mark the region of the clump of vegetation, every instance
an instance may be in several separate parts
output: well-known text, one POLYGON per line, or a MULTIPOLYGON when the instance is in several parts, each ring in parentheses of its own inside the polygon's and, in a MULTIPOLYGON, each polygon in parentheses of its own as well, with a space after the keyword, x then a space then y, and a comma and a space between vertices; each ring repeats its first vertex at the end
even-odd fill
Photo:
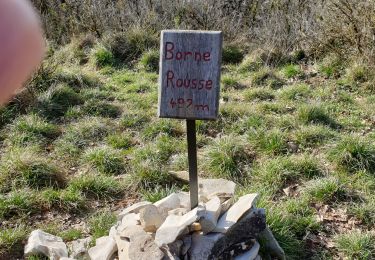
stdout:
POLYGON ((31 150, 23 150, 21 149, 12 151, 8 156, 1 161, 0 187, 3 191, 17 187, 28 187, 36 189, 40 189, 46 187, 62 187, 66 184, 65 174, 62 169, 49 160, 35 153, 31 150))
POLYGON ((90 232, 93 237, 94 243, 96 239, 100 237, 105 236, 108 234, 108 230, 116 223, 117 219, 115 215, 108 210, 103 210, 99 212, 98 212, 90 217, 88 221, 88 224, 90 232))
POLYGON ((363 64, 356 63, 351 67, 347 69, 346 78, 350 83, 358 84, 359 83, 363 83, 371 79, 373 76, 371 72, 368 67, 367 67, 363 64))
POLYGON ((45 120, 39 116, 35 114, 29 114, 31 115, 22 116, 13 121, 13 124, 9 130, 9 134, 7 134, 8 140, 12 145, 22 145, 44 143, 48 142, 58 137, 60 133, 60 129, 56 125, 49 123, 45 120))
POLYGON ((239 71, 244 73, 249 72, 253 72, 257 71, 262 68, 263 63, 261 59, 257 56, 255 52, 250 55, 248 55, 244 58, 242 62, 239 66, 239 71))
POLYGON ((281 88, 284 84, 284 83, 280 78, 275 75, 275 73, 267 68, 258 71, 253 74, 251 81, 252 86, 268 86, 273 89, 277 89, 281 88))
POLYGON ((337 199, 344 194, 344 190, 338 179, 331 177, 327 177, 329 178, 322 178, 313 180, 306 183, 306 187, 303 191, 304 195, 308 197, 310 201, 312 201, 316 203, 320 202, 321 203, 327 203, 332 202, 337 199))
POLYGON ((63 116, 69 108, 78 105, 82 104, 84 102, 79 93, 78 93, 71 88, 65 85, 59 85, 56 87, 51 89, 40 98, 39 103, 36 109, 43 115, 48 119, 55 120, 63 116))
POLYGON ((240 138, 232 136, 227 136, 229 137, 222 138, 216 141, 213 145, 208 147, 206 151, 207 165, 207 169, 212 173, 220 177, 233 178, 239 181, 241 181, 244 176, 246 172, 246 167, 249 167, 255 157, 255 154, 251 148, 245 144, 240 138))
POLYGON ((349 171, 353 172, 361 170, 366 170, 371 172, 375 172, 375 147, 371 141, 361 138, 354 136, 347 136, 342 139, 330 152, 330 157, 338 166, 343 167, 349 171))
POLYGON ((279 95, 282 99, 289 100, 299 100, 308 98, 311 93, 311 89, 305 84, 295 84, 284 88, 280 91, 279 95))
POLYGON ((100 68, 102 67, 109 66, 113 65, 114 61, 114 57, 112 53, 110 51, 103 47, 100 47, 96 49, 93 54, 94 56, 96 66, 100 68))
POLYGON ((243 85, 239 83, 237 79, 230 75, 225 75, 221 78, 221 82, 223 85, 224 90, 229 89, 240 89, 244 87, 243 85))
POLYGON ((295 134, 296 142, 302 147, 316 147, 323 144, 328 140, 334 136, 334 133, 328 128, 322 125, 310 125, 308 126, 303 126, 295 132, 295 134))
POLYGON ((121 174, 125 172, 125 166, 124 157, 120 151, 107 147, 101 147, 88 150, 84 156, 84 160, 95 169, 100 173, 108 175, 117 175, 121 174))
POLYGON ((154 48, 158 46, 158 40, 153 33, 143 29, 135 28, 129 31, 107 36, 104 41, 104 45, 112 52, 115 59, 117 63, 122 64, 129 65, 132 61, 136 60, 147 50, 154 48))
POLYGON ((107 102, 99 101, 92 100, 85 103, 82 109, 83 113, 84 113, 91 116, 99 116, 113 118, 118 117, 121 113, 121 112, 120 108, 107 102))
POLYGON ((29 230, 29 228, 23 225, 17 225, 13 228, 3 228, 0 232, 0 258, 6 259, 10 259, 11 256, 17 256, 22 257, 22 253, 21 255, 20 252, 23 252, 23 246, 24 248, 23 242, 27 237, 29 230))
POLYGON ((323 58, 322 62, 319 64, 318 68, 320 72, 324 74, 327 78, 337 78, 342 73, 343 67, 344 66, 343 61, 338 55, 334 54, 330 54, 323 58))
POLYGON ((225 64, 236 64, 240 63, 243 59, 244 58, 244 54, 243 52, 238 46, 234 45, 227 45, 225 46, 224 46, 222 54, 222 62, 225 64))
POLYGON ((152 49, 142 54, 142 55, 140 59, 140 63, 141 67, 150 72, 158 72, 159 68, 159 61, 160 57, 159 50, 156 49, 152 49))
POLYGON ((330 117, 326 111, 321 105, 313 104, 307 104, 309 105, 304 105, 300 106, 297 112, 297 116, 300 121, 305 124, 311 123, 320 124, 321 124, 333 127, 337 126, 336 122, 330 117))
POLYGON ((340 234, 335 237, 335 241, 338 251, 342 253, 349 259, 372 259, 375 255, 374 253, 375 251, 374 245, 375 241, 374 235, 368 232, 362 232, 355 231, 345 234, 340 234))
POLYGON ((270 131, 264 131, 264 129, 260 129, 254 133, 250 132, 249 135, 249 139, 250 141, 255 147, 257 149, 268 154, 284 154, 288 152, 287 137, 284 132, 274 129, 270 131))
POLYGON ((253 88, 248 90, 244 93, 244 97, 246 101, 250 101, 259 100, 261 101, 270 100, 274 99, 275 97, 272 91, 264 88, 253 88))
POLYGON ((286 78, 289 79, 299 77, 303 77, 304 74, 299 65, 289 64, 290 65, 286 65, 282 70, 283 73, 286 78))

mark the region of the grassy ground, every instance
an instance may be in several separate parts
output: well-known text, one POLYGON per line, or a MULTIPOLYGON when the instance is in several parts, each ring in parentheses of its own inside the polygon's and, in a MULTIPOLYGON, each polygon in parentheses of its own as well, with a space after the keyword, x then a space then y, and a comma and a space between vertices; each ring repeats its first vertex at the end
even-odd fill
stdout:
MULTIPOLYGON (((221 177, 237 181, 238 195, 257 191, 261 196, 259 206, 267 209, 267 222, 290 259, 331 259, 341 257, 352 259, 373 259, 375 255, 375 113, 375 90, 371 73, 359 64, 342 67, 336 57, 329 57, 314 64, 291 62, 281 66, 267 66, 254 55, 247 56, 240 64, 233 65, 227 52, 223 69, 219 120, 215 121, 198 121, 199 169, 203 177, 221 177)), ((175 190, 188 188, 170 177, 168 170, 187 170, 185 126, 183 121, 156 118, 158 81, 156 51, 149 51, 131 68, 117 67, 114 55, 101 46, 90 47, 84 53, 73 44, 62 48, 52 55, 46 67, 56 64, 53 71, 41 75, 32 83, 37 90, 25 93, 6 108, 0 110, 1 133, 0 138, 0 259, 12 259, 22 257, 23 245, 29 232, 37 227, 61 236, 68 241, 91 234, 95 238, 104 235, 115 220, 111 212, 143 198, 155 201, 175 190)), ((236 62, 242 59, 237 53, 234 58, 236 62)))

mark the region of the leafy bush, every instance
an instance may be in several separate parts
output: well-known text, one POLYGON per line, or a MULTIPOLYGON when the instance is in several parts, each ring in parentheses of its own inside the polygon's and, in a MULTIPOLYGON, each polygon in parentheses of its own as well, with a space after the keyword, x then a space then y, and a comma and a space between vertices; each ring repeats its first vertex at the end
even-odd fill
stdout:
POLYGON ((227 45, 225 46, 224 46, 222 54, 222 62, 225 64, 237 64, 241 62, 243 60, 244 56, 244 55, 241 49, 238 47, 234 45, 227 45))
POLYGON ((140 29, 134 29, 128 31, 124 33, 117 33, 113 35, 108 36, 104 41, 105 46, 112 52, 116 61, 120 64, 126 64, 138 59, 145 51, 153 48, 158 46, 159 43, 157 39, 153 34, 146 30, 140 29))
POLYGON ((140 63, 141 67, 150 72, 158 72, 159 68, 159 61, 160 57, 159 50, 153 49, 143 53, 140 59, 140 63))
POLYGON ((105 48, 101 47, 94 51, 95 64, 99 67, 111 66, 114 62, 114 57, 112 53, 108 50, 105 48))

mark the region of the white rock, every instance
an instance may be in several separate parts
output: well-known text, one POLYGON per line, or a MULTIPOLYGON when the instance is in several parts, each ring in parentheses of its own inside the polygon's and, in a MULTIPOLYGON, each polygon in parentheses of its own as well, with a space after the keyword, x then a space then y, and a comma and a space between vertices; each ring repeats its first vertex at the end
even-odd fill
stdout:
POLYGON ((252 248, 248 251, 242 254, 235 257, 234 260, 253 260, 257 258, 260 247, 260 245, 256 240, 252 248))
POLYGON ((128 238, 121 237, 120 235, 116 235, 115 239, 117 246, 118 250, 118 254, 119 260, 130 260, 129 253, 130 246, 130 242, 128 238))
POLYGON ((89 245, 92 240, 91 236, 87 238, 75 240, 71 242, 71 255, 69 255, 73 258, 82 258, 86 256, 88 256, 87 251, 89 247, 89 245))
POLYGON ((224 213, 228 211, 228 210, 233 204, 234 200, 235 199, 231 198, 225 201, 221 204, 221 209, 220 216, 224 214, 224 213))
POLYGON ((143 201, 133 204, 133 205, 126 208, 118 215, 118 219, 121 220, 126 215, 130 213, 139 213, 140 210, 146 206, 151 204, 153 204, 147 201, 143 201))
POLYGON ((161 214, 165 217, 168 216, 168 211, 175 209, 180 207, 180 200, 179 195, 175 194, 177 193, 173 193, 163 199, 156 202, 154 204, 158 209, 161 214))
POLYGON ((75 258, 63 257, 62 257, 58 260, 77 260, 75 258))
POLYGON ((209 200, 212 196, 216 196, 218 194, 225 194, 229 196, 233 196, 235 192, 235 189, 236 185, 234 182, 223 179, 200 179, 199 182, 199 193, 203 196, 204 196, 209 200))
POLYGON ((140 225, 140 218, 139 213, 137 214, 133 213, 130 213, 126 215, 122 218, 121 224, 117 227, 117 232, 120 233, 126 228, 130 226, 140 225))
POLYGON ((153 237, 145 232, 141 226, 130 226, 125 229, 120 235, 122 239, 127 239, 130 243, 129 247, 128 254, 129 259, 140 260, 150 260, 148 259, 156 260, 163 259, 164 254, 155 243, 153 237))
POLYGON ((219 232, 226 233, 226 231, 240 219, 242 215, 255 205, 258 194, 249 194, 241 197, 239 199, 223 216, 221 216, 218 222, 216 228, 212 231, 215 232, 219 232))
POLYGON ((30 235, 28 239, 27 245, 25 247, 25 256, 36 254, 42 254, 49 257, 50 260, 59 259, 62 257, 68 257, 68 251, 66 245, 61 238, 47 233, 40 230, 34 230, 30 235))
POLYGON ((177 208, 169 211, 168 210, 168 215, 174 215, 181 216, 187 213, 188 212, 190 211, 186 208, 177 208))
POLYGON ((190 259, 193 260, 197 260, 208 259, 208 258, 211 253, 211 251, 217 241, 224 236, 222 233, 212 233, 207 235, 203 235, 197 232, 194 232, 192 236, 192 244, 190 250, 189 249, 190 255, 190 259))
POLYGON ((171 215, 167 217, 167 218, 158 230, 157 230, 155 238, 155 243, 160 247, 166 245, 175 241, 177 237, 183 233, 186 228, 194 222, 199 219, 200 216, 204 210, 200 207, 197 207, 186 214, 182 216, 171 215))
POLYGON ((158 210, 157 207, 151 204, 152 205, 148 205, 140 210, 140 219, 141 225, 146 232, 156 232, 156 231, 162 224, 165 219, 161 215, 158 210))
POLYGON ((209 201, 205 204, 206 210, 204 214, 200 218, 199 222, 201 225, 202 230, 205 235, 215 229, 221 210, 221 203, 219 197, 214 197, 209 201))
POLYGON ((185 208, 189 210, 191 210, 190 198, 190 194, 187 192, 180 192, 176 193, 180 200, 180 207, 185 208))
POLYGON ((114 254, 117 250, 117 246, 116 243, 113 238, 108 236, 103 236, 105 237, 101 237, 96 240, 96 246, 89 249, 88 251, 89 257, 90 255, 91 260, 110 260, 114 254))

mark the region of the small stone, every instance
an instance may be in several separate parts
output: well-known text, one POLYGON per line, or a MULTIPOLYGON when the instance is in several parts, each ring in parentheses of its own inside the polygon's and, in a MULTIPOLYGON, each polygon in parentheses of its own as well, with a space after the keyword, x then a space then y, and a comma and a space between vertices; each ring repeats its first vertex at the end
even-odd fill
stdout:
POLYGON ((96 240, 96 246, 89 249, 88 251, 89 257, 90 255, 91 260, 110 260, 114 254, 117 250, 117 245, 113 238, 108 236, 103 236, 105 237, 101 237, 96 240))
POLYGON ((282 260, 286 259, 286 257, 284 251, 280 246, 276 239, 274 237, 269 227, 266 227, 264 231, 259 234, 258 238, 259 240, 264 241, 264 247, 270 255, 277 258, 282 260))
POLYGON ((215 196, 219 193, 223 193, 232 196, 234 195, 236 185, 234 182, 223 179, 200 179, 199 182, 200 191, 200 195, 205 196, 208 200, 212 198, 209 196, 215 196))
POLYGON ((190 194, 187 192, 180 192, 176 193, 180 200, 180 206, 181 208, 185 208, 189 210, 190 212, 191 208, 190 199, 190 194))
POLYGON ((126 227, 138 225, 140 224, 140 218, 139 213, 137 214, 133 213, 129 213, 123 217, 120 225, 118 225, 117 230, 118 233, 121 233, 126 227))
POLYGON ((196 222, 195 222, 191 224, 189 230, 191 231, 189 232, 201 231, 202 229, 202 227, 200 223, 196 222))
POLYGON ((130 242, 128 238, 124 238, 119 235, 116 235, 115 240, 117 245, 118 251, 118 255, 119 259, 124 260, 130 260, 129 258, 129 254, 130 242))
POLYGON ((168 216, 168 211, 175 209, 180 207, 180 200, 179 195, 175 194, 177 193, 173 193, 171 194, 165 198, 154 203, 154 204, 162 215, 164 217, 168 216))
POLYGON ((248 251, 242 254, 235 257, 234 260, 255 260, 257 258, 260 247, 260 245, 256 240, 252 248, 248 251))
POLYGON ((178 208, 176 209, 175 209, 168 211, 168 215, 174 215, 181 216, 187 213, 188 212, 190 211, 186 208, 178 208))
POLYGON ((126 208, 118 215, 118 219, 121 220, 126 215, 130 213, 139 213, 140 210, 146 206, 152 204, 152 203, 147 201, 144 201, 133 204, 133 205, 126 208))
POLYGON ((240 219, 242 215, 255 205, 258 194, 250 194, 240 197, 239 200, 222 216, 221 216, 213 232, 219 232, 226 233, 226 231, 240 219))
POLYGON ((192 236, 192 242, 190 250, 189 249, 190 255, 190 259, 193 260, 197 260, 208 259, 211 253, 211 251, 217 241, 224 236, 222 233, 213 233, 206 235, 201 234, 197 232, 194 232, 192 236))
POLYGON ((186 171, 169 171, 169 175, 170 173, 175 179, 180 181, 184 183, 189 183, 189 173, 186 171))
POLYGON ((161 260, 164 256, 164 254, 155 243, 153 238, 143 230, 142 226, 129 226, 122 231, 120 235, 122 239, 126 239, 130 242, 128 253, 127 259, 147 260, 151 259, 156 260, 161 260))
POLYGON ((219 197, 215 196, 217 197, 214 197, 209 201, 205 204, 206 208, 204 215, 202 215, 199 221, 200 222, 203 233, 206 234, 210 232, 215 229, 217 222, 218 219, 221 212, 221 203, 219 197))
POLYGON ((56 259, 57 260, 63 257, 68 257, 68 252, 66 244, 63 242, 62 238, 49 234, 40 230, 35 230, 31 232, 31 233, 28 239, 27 245, 25 247, 25 256, 29 256, 35 254, 42 254, 48 257, 52 260, 56 259))
POLYGON ((159 229, 157 230, 155 238, 155 243, 160 247, 166 245, 175 241, 178 236, 182 234, 182 233, 188 226, 197 221, 203 209, 199 206, 192 210, 183 216, 169 215, 159 229))
POLYGON ((229 208, 233 205, 234 201, 234 200, 235 199, 231 198, 227 200, 222 203, 221 208, 220 216, 224 214, 224 213, 228 211, 229 208))
POLYGON ((87 238, 75 240, 70 243, 71 245, 71 255, 69 255, 73 258, 83 258, 88 256, 88 252, 87 251, 89 247, 89 245, 92 240, 91 236, 87 238))
POLYGON ((156 232, 156 231, 162 224, 164 220, 157 208, 157 207, 151 204, 152 205, 148 205, 140 210, 140 221, 143 228, 146 232, 156 232))

